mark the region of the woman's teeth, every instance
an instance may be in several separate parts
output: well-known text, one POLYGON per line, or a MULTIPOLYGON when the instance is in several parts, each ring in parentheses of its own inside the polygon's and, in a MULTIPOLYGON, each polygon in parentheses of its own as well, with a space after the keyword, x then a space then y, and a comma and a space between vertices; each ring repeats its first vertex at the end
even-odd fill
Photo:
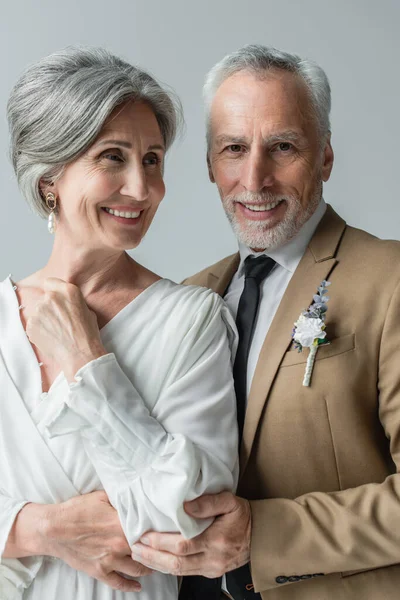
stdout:
POLYGON ((282 200, 280 200, 275 202, 261 205, 257 205, 253 204, 249 205, 247 204, 243 204, 246 208, 255 212, 267 211, 271 210, 277 206, 279 205, 282 200))
POLYGON ((105 211, 115 216, 124 218, 129 219, 134 219, 139 217, 141 211, 132 212, 128 212, 115 210, 105 207, 105 211))

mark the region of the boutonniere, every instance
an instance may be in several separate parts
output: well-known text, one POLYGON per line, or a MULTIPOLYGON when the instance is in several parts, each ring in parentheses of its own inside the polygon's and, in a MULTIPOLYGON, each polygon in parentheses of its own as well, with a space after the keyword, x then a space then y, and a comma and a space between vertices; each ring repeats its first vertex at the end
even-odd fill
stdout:
POLYGON ((324 280, 318 288, 318 292, 313 298, 313 302, 307 310, 303 311, 294 325, 292 336, 294 343, 296 349, 300 352, 306 347, 310 349, 309 355, 307 360, 304 378, 303 382, 303 386, 309 387, 318 346, 330 343, 326 338, 325 323, 327 308, 327 303, 330 299, 327 295, 327 288, 331 283, 324 280))

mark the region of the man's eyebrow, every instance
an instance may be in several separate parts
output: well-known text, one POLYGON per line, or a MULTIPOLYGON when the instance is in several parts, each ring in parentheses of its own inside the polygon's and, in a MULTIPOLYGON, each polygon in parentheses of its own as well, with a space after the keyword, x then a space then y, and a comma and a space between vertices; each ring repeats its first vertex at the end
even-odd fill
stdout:
POLYGON ((248 142, 247 138, 242 136, 230 135, 223 134, 216 136, 215 141, 216 144, 221 144, 225 143, 234 144, 243 144, 248 142))
MULTIPOLYGON (((269 136, 263 140, 264 144, 268 145, 273 144, 279 142, 299 142, 304 139, 303 133, 292 130, 286 130, 281 132, 277 132, 269 136)), ((243 136, 222 134, 215 137, 215 144, 220 145, 225 143, 230 144, 249 144, 249 139, 243 136)))
MULTIPOLYGON (((100 140, 97 145, 110 145, 119 146, 130 149, 132 148, 132 144, 129 142, 123 140, 113 139, 108 139, 104 140, 100 140)), ((153 144, 148 147, 148 150, 160 150, 164 151, 165 149, 163 145, 159 144, 153 144)))
POLYGON ((267 137, 264 141, 268 144, 272 144, 278 142, 298 142, 304 139, 304 136, 300 132, 290 131, 286 131, 278 132, 272 135, 267 137))

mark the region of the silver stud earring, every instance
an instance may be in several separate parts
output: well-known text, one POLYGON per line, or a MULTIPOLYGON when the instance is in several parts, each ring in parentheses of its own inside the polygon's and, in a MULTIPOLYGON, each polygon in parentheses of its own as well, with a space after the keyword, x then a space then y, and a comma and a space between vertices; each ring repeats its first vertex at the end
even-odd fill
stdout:
POLYGON ((54 193, 48 192, 45 197, 46 204, 50 211, 48 218, 48 230, 50 234, 54 234, 56 229, 55 210, 57 206, 57 199, 54 193))

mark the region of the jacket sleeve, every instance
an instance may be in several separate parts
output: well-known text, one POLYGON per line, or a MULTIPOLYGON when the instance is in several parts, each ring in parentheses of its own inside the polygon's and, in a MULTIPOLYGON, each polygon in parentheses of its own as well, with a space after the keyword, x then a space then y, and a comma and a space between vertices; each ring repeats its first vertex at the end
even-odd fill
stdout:
POLYGON ((230 334, 234 329, 234 323, 220 298, 210 292, 205 303, 193 318, 179 356, 175 357, 167 383, 150 413, 135 387, 122 370, 113 354, 109 354, 86 365, 78 372, 60 412, 48 427, 50 435, 60 435, 79 430, 84 439, 87 453, 95 468, 113 505, 117 509, 128 543, 133 544, 146 530, 179 531, 187 538, 195 536, 204 530, 211 522, 192 519, 184 512, 183 502, 207 493, 215 493, 225 489, 235 490, 238 469, 236 407, 231 366, 230 334))
POLYGON ((252 576, 256 591, 264 591, 278 586, 291 585, 290 581, 282 582, 282 575, 287 577, 379 568, 400 562, 400 529, 398 525, 400 516, 400 285, 398 285, 389 304, 382 333, 380 350, 378 390, 379 398, 379 418, 389 440, 391 456, 396 466, 396 473, 387 477, 381 484, 373 483, 332 493, 311 492, 294 499, 272 499, 252 501, 251 506, 253 523, 251 549, 252 576))

